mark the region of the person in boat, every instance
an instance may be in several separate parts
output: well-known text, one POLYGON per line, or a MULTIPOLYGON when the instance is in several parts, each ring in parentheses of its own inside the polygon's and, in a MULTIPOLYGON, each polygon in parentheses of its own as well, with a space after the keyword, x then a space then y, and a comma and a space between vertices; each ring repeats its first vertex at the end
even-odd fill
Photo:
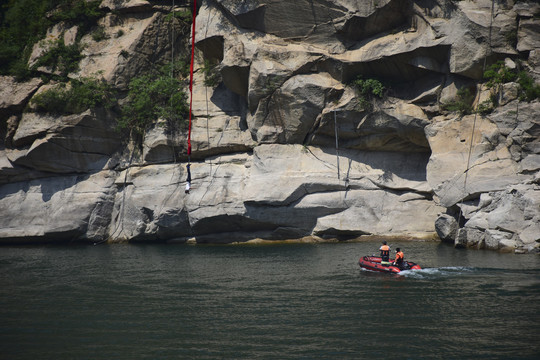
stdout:
POLYGON ((398 266, 401 270, 403 266, 404 257, 404 253, 401 250, 400 248, 396 248, 396 253, 393 265, 398 266))
POLYGON ((384 265, 390 265, 389 259, 390 253, 390 247, 388 246, 386 241, 384 241, 383 240, 382 245, 379 250, 380 250, 381 260, 381 264, 384 265))

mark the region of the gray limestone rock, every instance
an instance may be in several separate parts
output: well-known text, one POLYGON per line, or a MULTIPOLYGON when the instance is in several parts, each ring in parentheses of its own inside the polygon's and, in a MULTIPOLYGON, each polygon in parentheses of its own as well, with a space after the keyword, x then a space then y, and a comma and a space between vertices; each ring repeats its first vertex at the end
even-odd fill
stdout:
POLYGON ((435 222, 435 229, 439 237, 442 241, 447 242, 453 243, 455 242, 458 230, 458 224, 455 218, 451 216, 446 214, 441 214, 435 222))
POLYGON ((457 233, 457 236, 453 245, 457 248, 477 248, 479 249, 484 247, 485 237, 484 231, 479 230, 470 228, 460 228, 457 233))
MULTIPOLYGON (((539 251, 540 102, 520 100, 521 88, 513 81, 502 85, 497 93, 482 83, 484 66, 503 58, 508 67, 527 71, 533 79, 540 79, 537 27, 538 4, 534 2, 451 1, 253 0, 245 1, 219 0, 200 2, 197 19, 191 133, 192 189, 186 194, 187 126, 173 127, 157 119, 138 143, 134 137, 127 139, 113 128, 120 113, 96 110, 68 116, 42 115, 22 111, 33 94, 56 85, 35 79, 21 84, 8 77, 0 78, 0 121, 0 135, 0 241, 162 241, 231 242, 256 237, 274 239, 313 235, 337 238, 366 235, 434 236, 467 247, 520 252, 539 251), (459 99, 458 93, 464 86, 476 92, 474 107, 498 95, 498 106, 491 113, 462 115, 441 109, 459 99), (382 98, 359 93, 353 82, 360 77, 366 80, 379 80, 384 87, 382 98), (211 86, 205 86, 205 60, 214 64, 220 80, 211 86), (447 216, 459 207, 465 226, 458 230, 454 217, 447 216)), ((97 22, 107 36, 99 41, 66 23, 52 25, 46 36, 72 44, 80 40, 84 57, 71 77, 100 77, 114 87, 122 104, 131 79, 170 61, 173 53, 182 58, 189 53, 189 25, 170 18, 171 4, 137 0, 102 0, 103 17, 97 22)), ((34 64, 49 46, 45 41, 35 44, 29 64, 34 64)))
POLYGON ((14 114, 22 111, 24 107, 42 83, 41 79, 34 78, 26 82, 17 82, 14 77, 8 76, 0 76, 0 124, 7 121, 8 118, 14 114))
POLYGON ((120 134, 115 132, 111 119, 110 114, 104 111, 86 111, 85 113, 65 116, 41 115, 33 113, 25 113, 13 138, 13 143, 19 149, 12 151, 7 151, 7 158, 15 164, 39 171, 57 173, 85 173, 91 171, 97 171, 112 166, 109 161, 114 152, 118 150, 121 144, 119 140, 120 134))
POLYGON ((519 23, 518 34, 517 51, 529 51, 540 48, 540 20, 536 18, 531 18, 527 19, 522 19, 519 23))
POLYGON ((540 188, 535 184, 522 184, 509 187, 502 191, 490 192, 488 196, 483 196, 484 200, 474 205, 469 205, 469 211, 463 214, 468 220, 461 230, 465 231, 474 230, 485 232, 487 249, 509 251, 513 249, 521 251, 537 251, 540 239, 540 188))
POLYGON ((111 186, 116 175, 108 170, 87 176, 70 175, 59 177, 52 177, 0 185, 0 242, 47 242, 70 241, 101 241, 107 239, 107 228, 110 221, 111 208, 114 200, 114 190, 111 186))
POLYGON ((506 247, 512 240, 512 233, 496 230, 489 229, 485 231, 485 248, 491 250, 498 250, 503 247, 506 247))

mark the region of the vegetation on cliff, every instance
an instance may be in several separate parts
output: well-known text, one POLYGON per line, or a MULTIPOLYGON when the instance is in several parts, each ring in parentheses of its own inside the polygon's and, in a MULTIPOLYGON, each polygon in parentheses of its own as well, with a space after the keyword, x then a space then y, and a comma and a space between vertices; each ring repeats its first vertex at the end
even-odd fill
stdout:
POLYGON ((37 75, 34 71, 40 66, 48 66, 55 70, 58 68, 64 76, 76 66, 81 57, 80 52, 81 48, 78 40, 94 26, 103 13, 99 8, 101 1, 60 0, 56 1, 46 0, 10 0, 8 4, 0 9, 1 24, 0 29, 0 73, 12 75, 21 80, 37 75), (53 47, 42 56, 38 63, 29 68, 28 61, 34 44, 43 38, 48 28, 59 22, 63 22, 68 25, 79 27, 76 44, 67 46, 61 41, 55 43, 53 47))
POLYGON ((357 89, 359 96, 359 101, 363 108, 367 109, 372 110, 371 100, 375 98, 382 98, 385 88, 379 80, 375 79, 364 79, 360 74, 353 83, 353 86, 357 89))
POLYGON ((484 79, 487 80, 486 85, 490 88, 494 88, 496 92, 500 91, 503 84, 511 82, 517 82, 519 85, 519 99, 523 101, 531 101, 540 97, 540 85, 536 84, 530 75, 524 70, 518 70, 518 68, 511 68, 505 65, 504 61, 499 61, 490 66, 484 74, 484 79))
POLYGON ((525 101, 530 102, 540 97, 540 85, 536 84, 531 76, 526 70, 520 69, 519 65, 512 68, 507 66, 504 61, 499 61, 489 66, 483 75, 484 85, 493 91, 487 100, 480 103, 474 109, 473 106, 476 95, 476 87, 463 87, 458 90, 455 99, 449 103, 442 104, 441 108, 447 111, 459 113, 461 115, 466 115, 476 112, 484 115, 489 113, 499 106, 499 98, 503 89, 504 84, 513 83, 517 83, 517 98, 521 101, 525 101))
MULTIPOLYGON (((86 34, 91 33, 93 41, 98 42, 109 38, 102 26, 97 26, 97 21, 104 15, 106 10, 100 8, 101 1, 53 0, 10 0, 0 11, 1 24, 0 29, 0 74, 13 75, 20 82, 32 77, 41 77, 45 84, 54 79, 56 84, 34 96, 26 110, 38 112, 64 115, 80 113, 90 108, 102 107, 109 108, 116 107, 118 111, 118 127, 133 130, 137 133, 143 133, 146 128, 159 118, 172 122, 182 122, 187 114, 187 97, 183 89, 188 69, 185 61, 179 61, 146 71, 130 80, 127 92, 115 89, 113 85, 102 80, 99 73, 86 77, 75 79, 70 75, 79 71, 79 65, 84 56, 82 52, 84 46, 80 40, 86 34), (77 26, 76 37, 73 42, 67 44, 63 36, 53 39, 45 39, 47 32, 57 24, 62 24, 63 29, 77 26), (32 53, 37 43, 41 43, 42 51, 38 57, 29 62, 32 53)), ((190 30, 191 16, 190 11, 177 11, 165 16, 165 24, 175 21, 179 32, 185 35, 190 30)), ((130 54, 123 49, 120 54, 125 58, 130 54)))
POLYGON ((129 92, 127 97, 127 101, 122 107, 122 115, 118 120, 119 127, 133 130, 137 133, 142 134, 148 126, 160 118, 167 120, 170 124, 175 123, 185 124, 185 120, 188 114, 187 96, 183 89, 185 85, 179 78, 186 78, 189 70, 185 61, 179 61, 178 62, 165 65, 157 69, 153 69, 146 74, 132 79, 129 85, 129 92))
POLYGON ((466 87, 461 87, 457 92, 456 96, 454 100, 448 103, 442 104, 441 109, 452 112, 457 112, 461 115, 465 115, 473 113, 473 104, 475 95, 470 88, 466 87))
POLYGON ((75 114, 80 113, 90 108, 94 108, 100 106, 107 108, 111 108, 116 103, 115 98, 115 91, 111 86, 102 80, 91 78, 82 78, 78 80, 73 79, 68 83, 60 83, 55 87, 42 92, 33 97, 31 102, 36 112, 40 112, 56 114, 75 114))
MULTIPOLYGON (((128 93, 126 99, 120 107, 121 116, 117 118, 119 128, 132 130, 141 135, 153 123, 159 118, 166 120, 171 124, 175 123, 184 124, 188 113, 187 96, 183 89, 185 85, 180 79, 186 79, 188 69, 184 61, 178 61, 163 66, 131 80, 128 93)), ((83 78, 79 79, 72 79, 68 82, 62 82, 32 97, 30 110, 37 112, 62 115, 80 113, 88 109, 99 107, 111 108, 117 105, 118 91, 105 81, 94 78, 83 78)))
MULTIPOLYGON (((11 75, 3 78, 0 132, 6 140, 0 180, 12 188, 0 195, 4 236, 59 237, 84 241, 164 241, 191 238, 204 242, 227 233, 271 239, 307 235, 348 237, 362 234, 432 236, 437 215, 444 213, 457 223, 450 240, 467 246, 531 250, 537 248, 538 176, 538 100, 537 84, 539 61, 536 10, 531 2, 495 2, 491 8, 478 1, 414 1, 388 0, 382 5, 367 1, 348 2, 331 0, 309 6, 310 0, 257 2, 247 7, 233 1, 212 2, 198 8, 193 105, 193 192, 188 196, 181 188, 187 176, 180 162, 188 159, 186 131, 176 131, 187 113, 185 65, 160 69, 167 60, 184 58, 189 49, 189 6, 168 1, 103 0, 95 10, 103 16, 83 24, 77 15, 89 9, 43 7, 41 13, 48 24, 34 40, 21 45, 2 71, 13 74, 16 61, 33 79, 17 83, 11 75), (36 211, 43 213, 47 223, 34 225, 36 211), (89 108, 111 106, 113 111, 83 111, 89 108), (488 66, 504 58, 504 65, 488 66), (26 196, 30 191, 44 196, 26 196), (505 219, 501 214, 519 214, 505 219)), ((3 21, 1 28, 4 36, 9 25, 3 21)), ((75 4, 66 0, 55 4, 75 4)))

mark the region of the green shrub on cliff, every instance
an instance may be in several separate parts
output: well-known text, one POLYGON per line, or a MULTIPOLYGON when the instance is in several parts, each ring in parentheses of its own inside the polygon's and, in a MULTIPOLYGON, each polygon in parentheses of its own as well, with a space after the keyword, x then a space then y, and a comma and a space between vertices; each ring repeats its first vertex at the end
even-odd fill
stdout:
MULTIPOLYGON (((99 7, 101 1, 61 0, 10 0, 4 5, 0 6, 0 74, 13 75, 20 81, 34 75, 35 68, 29 69, 27 64, 34 44, 43 39, 48 28, 57 23, 62 21, 71 26, 79 26, 77 41, 95 25, 104 12, 99 7)), ((43 60, 40 65, 50 66, 43 60)), ((48 57, 49 61, 55 57, 48 57)))
POLYGON ((487 71, 484 72, 484 79, 487 80, 486 85, 490 88, 494 88, 496 92, 499 92, 503 84, 511 82, 517 82, 519 85, 519 91, 518 96, 521 101, 531 101, 540 97, 540 85, 536 84, 531 76, 524 70, 519 71, 518 68, 514 69, 507 67, 503 61, 499 61, 489 67, 487 71))
POLYGON ((118 124, 120 128, 126 128, 141 134, 153 123, 159 118, 165 119, 170 122, 178 122, 182 123, 188 115, 189 109, 187 102, 187 96, 183 90, 183 85, 178 76, 186 73, 185 66, 179 66, 171 70, 170 64, 156 71, 132 79, 129 85, 129 91, 126 104, 122 107, 122 115, 118 120, 118 124), (172 70, 173 76, 170 75, 172 70))
POLYGON ((101 0, 88 1, 72 0, 60 0, 56 2, 58 5, 51 15, 50 18, 53 23, 57 23, 63 21, 70 25, 79 27, 80 36, 89 32, 96 24, 98 19, 104 15, 104 10, 100 9, 101 0))
POLYGON ((32 70, 39 68, 41 65, 50 68, 53 72, 58 71, 61 77, 66 77, 70 73, 78 70, 80 61, 84 57, 81 53, 81 46, 77 43, 66 46, 62 38, 52 44, 53 46, 46 51, 38 60, 34 66, 32 66, 32 70))
POLYGON ((354 83, 356 87, 362 95, 370 97, 374 96, 382 98, 383 94, 385 88, 379 80, 373 79, 363 79, 362 76, 358 76, 354 83))
POLYGON ((91 78, 82 78, 79 80, 72 80, 68 83, 63 83, 56 87, 45 91, 33 97, 31 102, 36 112, 59 114, 60 115, 80 113, 92 108, 101 107, 110 108, 116 103, 115 94, 110 85, 103 81, 91 78))
POLYGON ((168 13, 165 17, 165 21, 169 22, 176 21, 175 24, 181 35, 189 35, 192 22, 192 15, 191 11, 187 10, 182 11, 176 11, 168 13))
POLYGON ((484 73, 484 79, 487 80, 486 86, 490 88, 494 88, 498 89, 499 86, 505 83, 515 81, 517 77, 517 70, 508 68, 503 61, 499 61, 490 66, 484 73))
POLYGON ((92 33, 92 39, 97 42, 104 40, 109 39, 109 35, 106 34, 105 29, 103 26, 98 26, 92 33))
POLYGON ((47 12, 51 9, 49 1, 29 0, 11 0, 7 4, 0 7, 0 73, 13 75, 20 72, 26 68, 25 65, 32 49, 32 45, 44 36, 48 27, 51 23, 45 16, 47 12))
POLYGON ((518 83, 520 86, 520 100, 531 101, 540 98, 540 85, 536 84, 530 75, 526 71, 522 71, 518 73, 518 83))
POLYGON ((461 87, 457 92, 455 100, 445 104, 442 104, 441 107, 444 110, 452 112, 457 112, 461 115, 471 114, 473 111, 472 103, 473 105, 475 95, 470 89, 466 87, 461 87))
POLYGON ((385 88, 379 80, 373 79, 365 79, 360 75, 354 80, 353 85, 357 90, 360 96, 359 98, 361 106, 370 110, 372 109, 372 105, 370 101, 375 97, 381 98, 383 97, 385 88))
POLYGON ((205 58, 204 63, 201 69, 203 73, 204 77, 204 85, 208 87, 216 87, 222 81, 220 71, 219 73, 218 65, 216 60, 212 61, 205 58))

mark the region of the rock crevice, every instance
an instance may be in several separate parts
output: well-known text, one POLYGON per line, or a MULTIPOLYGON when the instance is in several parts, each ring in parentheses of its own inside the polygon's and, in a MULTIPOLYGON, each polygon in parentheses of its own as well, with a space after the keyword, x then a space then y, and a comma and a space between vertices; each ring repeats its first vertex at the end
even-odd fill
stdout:
MULTIPOLYGON (((482 76, 487 67, 501 59, 508 68, 523 70, 536 82, 540 79, 538 3, 527 1, 378 0, 298 0, 208 0, 198 3, 193 94, 191 190, 186 194, 187 131, 170 128, 166 120, 156 119, 137 142, 114 129, 120 113, 96 108, 72 115, 42 114, 27 106, 33 96, 52 87, 39 78, 19 84, 9 75, 0 78, 0 243, 79 241, 83 242, 160 241, 234 242, 255 238, 281 239, 311 236, 346 238, 364 235, 438 237, 457 246, 532 253, 540 247, 540 175, 540 101, 523 101, 522 86, 516 80, 488 88, 482 76), (358 79, 378 81, 384 89, 377 97, 361 91, 353 82, 358 79), (478 109, 492 101, 491 112, 454 111, 467 88, 471 94, 469 109, 478 109), (217 77, 217 84, 204 84, 210 64, 217 77)), ((79 68, 68 74, 69 78, 100 77, 120 94, 116 111, 123 103, 131 79, 152 68, 189 53, 189 23, 173 20, 171 3, 127 0, 103 0, 100 7, 104 16, 97 21, 106 36, 101 40, 60 23, 50 29, 47 36, 73 42, 78 34, 84 47, 79 68)), ((29 64, 36 62, 49 45, 37 42, 29 64)), ((35 70, 49 76, 53 70, 42 67, 35 70)))

